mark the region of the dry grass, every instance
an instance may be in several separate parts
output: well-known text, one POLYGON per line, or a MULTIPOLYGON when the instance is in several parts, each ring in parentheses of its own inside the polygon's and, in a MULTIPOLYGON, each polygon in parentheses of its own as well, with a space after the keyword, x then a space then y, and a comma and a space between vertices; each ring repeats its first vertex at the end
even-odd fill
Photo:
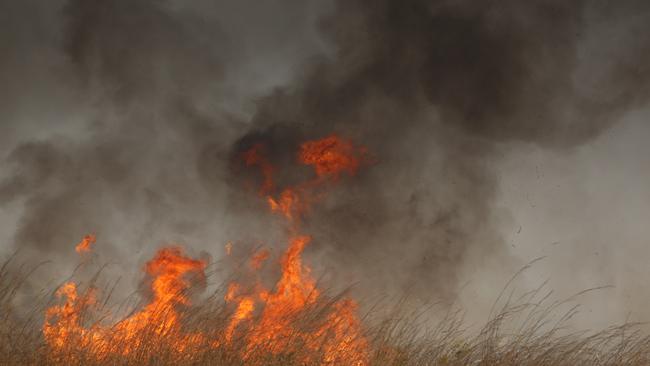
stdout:
MULTIPOLYGON (((572 332, 565 327, 567 320, 576 314, 576 308, 557 313, 569 302, 552 302, 540 289, 515 299, 511 297, 500 300, 501 304, 479 332, 469 333, 463 330, 462 317, 459 312, 450 312, 434 327, 423 327, 421 320, 429 314, 425 311, 404 314, 398 305, 394 311, 371 312, 363 319, 366 324, 365 335, 369 343, 369 365, 520 365, 540 366, 650 365, 650 338, 640 332, 637 325, 627 324, 592 333, 572 332)), ((137 337, 139 344, 131 354, 124 356, 118 352, 126 346, 117 340, 100 352, 72 336, 63 349, 54 353, 45 343, 41 333, 43 310, 55 300, 51 292, 37 296, 41 301, 26 313, 18 315, 11 305, 30 273, 18 268, 10 269, 7 261, 0 269, 0 364, 7 365, 222 365, 273 365, 284 366, 314 364, 325 364, 316 351, 307 351, 299 337, 289 340, 290 346, 278 354, 265 349, 247 350, 244 342, 236 339, 227 347, 210 347, 211 338, 193 344, 191 348, 179 352, 171 346, 166 336, 156 336, 153 328, 142 330, 137 337)), ((232 311, 223 301, 219 292, 183 312, 184 332, 201 332, 217 339, 222 332, 232 311)), ((319 324, 336 299, 321 300, 298 318, 291 319, 298 329, 309 329, 319 324)), ((106 321, 101 315, 105 313, 103 308, 86 316, 83 322, 89 326, 106 321)), ((96 279, 85 285, 92 287, 96 279)))

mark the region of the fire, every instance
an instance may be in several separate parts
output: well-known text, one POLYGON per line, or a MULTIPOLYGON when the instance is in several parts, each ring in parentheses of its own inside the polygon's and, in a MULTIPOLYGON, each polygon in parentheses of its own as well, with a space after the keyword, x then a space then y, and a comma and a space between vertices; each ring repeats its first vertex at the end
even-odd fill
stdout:
POLYGON ((264 178, 264 181, 260 189, 260 193, 265 194, 271 191, 274 188, 273 177, 274 168, 262 153, 265 147, 261 144, 255 144, 253 147, 246 151, 242 154, 242 158, 246 166, 259 166, 261 171, 264 178))
POLYGON ((250 261, 250 264, 253 269, 258 270, 262 267, 263 263, 267 260, 270 254, 267 250, 262 250, 254 254, 250 261))
POLYGON ((234 313, 229 324, 225 331, 225 339, 228 343, 232 342, 233 335, 236 328, 241 322, 251 317, 255 307, 254 299, 247 297, 243 297, 239 302, 237 308, 234 313))
POLYGON ((283 190, 279 198, 267 197, 267 200, 272 211, 280 213, 285 216, 288 220, 292 220, 298 217, 307 211, 307 206, 300 198, 296 189, 292 188, 288 188, 283 190))
POLYGON ((282 260, 282 276, 277 285, 277 291, 266 301, 273 307, 273 303, 281 303, 281 308, 290 309, 302 309, 308 304, 313 303, 318 296, 318 290, 316 289, 315 282, 311 277, 309 267, 303 265, 301 255, 305 247, 312 239, 307 236, 301 236, 292 239, 291 243, 282 260))
MULTIPOLYGON (((256 144, 241 156, 245 165, 260 167, 264 178, 260 192, 265 195, 271 211, 280 214, 289 226, 289 244, 280 261, 281 274, 273 289, 264 288, 258 272, 271 254, 264 249, 251 256, 249 269, 256 280, 248 287, 236 282, 230 283, 224 296, 225 303, 232 312, 224 326, 213 333, 205 331, 188 331, 183 325, 183 310, 192 306, 188 292, 197 281, 205 281, 206 261, 190 258, 178 247, 161 248, 144 268, 152 295, 150 301, 128 317, 111 324, 94 323, 86 325, 86 314, 97 311, 96 291, 92 288, 80 294, 75 283, 66 283, 55 294, 65 301, 46 310, 43 332, 46 343, 53 354, 62 353, 69 349, 87 349, 99 361, 115 356, 128 357, 142 352, 141 346, 153 340, 168 347, 181 356, 195 349, 203 348, 214 349, 234 347, 235 340, 244 344, 236 347, 243 362, 257 366, 260 354, 297 354, 302 364, 367 366, 369 345, 363 334, 362 325, 357 315, 357 302, 347 297, 333 301, 322 294, 312 276, 310 267, 304 263, 301 255, 313 237, 300 233, 300 217, 307 214, 311 206, 322 194, 320 190, 326 181, 337 181, 343 171, 353 176, 362 162, 364 150, 334 135, 323 139, 303 143, 297 156, 298 163, 314 167, 316 177, 299 185, 283 189, 277 198, 272 195, 274 189, 273 174, 275 169, 263 154, 265 146, 256 144), (315 320, 309 316, 314 310, 324 315, 315 320)), ((78 252, 87 251, 95 240, 94 235, 88 235, 76 248, 78 252)), ((231 255, 232 243, 225 245, 226 255, 231 255)))
MULTIPOLYGON (((277 198, 267 195, 267 201, 272 211, 280 213, 291 222, 301 216, 306 214, 311 204, 319 200, 319 196, 315 189, 320 188, 326 179, 336 181, 342 173, 346 172, 350 175, 355 175, 361 164, 365 161, 366 149, 362 147, 356 147, 349 141, 341 138, 336 135, 331 135, 323 139, 305 142, 301 144, 297 159, 300 164, 312 166, 316 174, 316 178, 294 187, 285 188, 277 198)), ((247 153, 255 152, 255 161, 263 161, 262 169, 274 170, 268 160, 257 155, 262 148, 258 145, 254 145, 247 153)), ((265 187, 273 187, 272 176, 265 174, 269 181, 265 181, 262 192, 270 192, 265 187)))
MULTIPOLYGON (((250 318, 255 308, 254 299, 259 299, 262 311, 259 320, 246 329, 243 335, 247 341, 248 354, 260 349, 277 354, 292 351, 292 342, 300 342, 313 354, 323 353, 322 364, 363 366, 368 364, 367 357, 368 344, 361 332, 361 324, 356 315, 357 304, 351 299, 345 299, 335 302, 325 322, 316 330, 303 330, 296 324, 309 309, 316 304, 321 294, 310 274, 311 269, 302 262, 302 252, 311 240, 310 236, 299 234, 299 217, 307 213, 311 204, 317 200, 316 190, 329 178, 335 182, 343 171, 354 176, 361 163, 366 149, 354 147, 351 142, 332 135, 321 140, 309 141, 302 144, 298 156, 298 163, 314 166, 316 178, 298 186, 285 188, 277 198, 270 195, 266 196, 271 211, 281 214, 290 225, 293 235, 281 261, 282 274, 275 287, 275 291, 270 292, 258 286, 253 294, 239 298, 237 308, 228 325, 227 340, 232 338, 232 332, 245 320, 250 318)), ((255 154, 255 161, 263 161, 262 169, 269 165, 269 161, 255 154)), ((236 300, 229 290, 227 297, 228 302, 236 300)), ((258 144, 251 150, 258 154, 261 148, 258 144)), ((274 187, 272 182, 265 181, 265 186, 274 187)), ((305 359, 304 363, 314 363, 312 359, 305 359)), ((258 265, 253 265, 253 269, 259 269, 258 265)), ((263 192, 270 192, 263 188, 263 192)))
POLYGON ((50 307, 47 311, 43 331, 46 342, 53 351, 62 350, 70 346, 83 347, 94 351, 99 360, 111 354, 111 345, 120 345, 120 349, 115 352, 127 355, 136 349, 143 340, 143 335, 158 337, 168 340, 171 347, 181 350, 188 347, 197 339, 196 335, 182 333, 178 305, 190 306, 190 302, 186 292, 191 286, 188 275, 203 278, 206 262, 186 257, 180 248, 172 247, 159 250, 155 257, 146 264, 145 271, 152 278, 151 287, 153 298, 143 309, 115 324, 107 326, 94 325, 86 328, 82 321, 83 316, 91 311, 94 304, 94 290, 80 296, 74 283, 67 283, 57 291, 57 295, 66 299, 63 305, 50 307))
POLYGON ((205 261, 197 260, 185 257, 181 249, 177 247, 171 247, 159 250, 154 259, 148 262, 145 268, 147 273, 154 278, 152 285, 152 289, 154 292, 154 299, 148 308, 156 308, 160 305, 164 305, 176 303, 188 305, 189 301, 184 293, 190 286, 185 274, 194 274, 204 278, 204 270, 207 265, 205 261))
POLYGON ((275 292, 261 296, 264 300, 264 308, 259 323, 254 328, 248 338, 249 348, 266 347, 272 352, 279 353, 290 348, 286 343, 298 331, 292 326, 292 322, 306 306, 315 302, 319 294, 314 281, 309 275, 309 269, 303 266, 301 259, 302 251, 311 238, 308 237, 299 237, 293 239, 290 246, 282 259, 282 275, 276 286, 275 292))
POLYGON ((334 305, 334 310, 330 313, 324 326, 320 328, 313 339, 323 345, 325 357, 324 364, 343 365, 351 365, 360 366, 368 364, 367 355, 364 351, 368 349, 368 342, 360 333, 361 323, 356 314, 357 307, 357 303, 350 299, 344 299, 334 305))
POLYGON ((84 237, 80 243, 75 247, 75 251, 80 254, 83 253, 90 252, 92 244, 96 243, 96 237, 94 234, 90 234, 85 236, 84 237))
POLYGON ((46 340, 51 347, 56 348, 62 348, 74 338, 78 338, 82 344, 87 343, 87 337, 90 332, 81 326, 81 318, 85 309, 95 304, 95 297, 93 289, 79 296, 76 283, 68 282, 63 285, 57 290, 56 295, 59 298, 65 297, 65 303, 61 305, 51 307, 46 310, 46 319, 43 328, 43 333, 46 340), (52 322, 56 319, 55 323, 52 322))
POLYGON ((355 174, 359 167, 365 154, 365 148, 355 148, 352 143, 335 135, 332 135, 320 140, 308 141, 301 145, 299 155, 299 161, 303 164, 313 166, 318 177, 328 177, 337 178, 342 172, 346 172, 351 175, 355 174))

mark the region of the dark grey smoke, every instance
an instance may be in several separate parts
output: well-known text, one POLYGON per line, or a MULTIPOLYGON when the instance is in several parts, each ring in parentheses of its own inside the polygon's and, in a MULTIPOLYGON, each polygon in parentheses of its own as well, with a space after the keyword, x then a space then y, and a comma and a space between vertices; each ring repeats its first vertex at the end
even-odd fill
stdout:
POLYGON ((364 167, 357 176, 344 179, 306 222, 304 232, 315 234, 309 255, 317 270, 328 270, 340 284, 359 282, 388 293, 410 287, 425 298, 451 296, 458 289, 461 272, 469 266, 509 271, 519 266, 510 258, 500 230, 509 217, 494 206, 500 190, 495 165, 514 143, 528 143, 564 151, 588 141, 616 122, 622 114, 647 102, 650 77, 650 5, 644 1, 454 1, 340 0, 318 22, 327 50, 309 58, 322 49, 301 38, 312 30, 311 14, 323 10, 313 2, 291 1, 285 5, 201 1, 191 2, 152 0, 70 0, 65 2, 3 1, 3 52, 15 56, 0 61, 4 90, 0 90, 0 100, 5 160, 0 185, 0 205, 17 216, 13 245, 39 256, 69 258, 74 243, 90 230, 98 233, 98 250, 129 261, 139 249, 178 239, 216 253, 228 239, 265 239, 273 223, 247 182, 256 176, 233 163, 239 152, 260 141, 268 146, 271 160, 282 170, 281 183, 289 184, 309 173, 296 167, 294 154, 299 142, 336 133, 367 147, 377 162, 364 167), (267 75, 287 74, 293 80, 282 84, 267 75), (295 31, 279 26, 288 22, 296 27, 295 31))
MULTIPOLYGON (((50 30, 62 35, 56 39, 60 53, 46 56, 62 60, 51 83, 60 83, 69 87, 64 91, 77 98, 61 104, 62 113, 40 124, 51 136, 20 143, 9 155, 3 171, 11 170, 0 186, 0 202, 5 205, 18 201, 25 205, 15 233, 15 246, 24 250, 35 249, 44 257, 55 255, 71 257, 70 249, 84 232, 96 232, 103 243, 100 248, 119 248, 128 254, 156 237, 152 233, 162 224, 181 234, 197 224, 194 217, 183 218, 183 213, 201 210, 207 202, 204 197, 198 198, 202 190, 196 175, 196 161, 203 147, 228 134, 229 117, 203 110, 206 95, 221 93, 217 86, 223 80, 224 62, 218 51, 228 49, 222 33, 214 24, 206 24, 192 14, 170 9, 170 4, 159 1, 111 1, 69 1, 58 9, 60 18, 54 19, 50 30), (133 232, 140 242, 126 249, 117 241, 126 232, 133 232), (84 118, 83 126, 65 134, 66 124, 74 118, 84 118)), ((43 102, 34 97, 34 109, 43 102)), ((35 51, 31 57, 40 57, 35 51)))
POLYGON ((367 283, 380 283, 382 288, 413 288, 424 297, 446 295, 458 289, 458 275, 467 265, 515 270, 498 227, 508 216, 498 215, 494 203, 498 193, 498 178, 494 166, 509 142, 517 141, 564 149, 584 143, 606 129, 625 112, 648 101, 650 76, 649 7, 648 2, 516 1, 450 1, 344 0, 336 2, 336 11, 321 22, 325 37, 334 45, 334 55, 310 64, 297 81, 260 101, 252 132, 240 141, 235 152, 259 140, 273 148, 278 161, 287 161, 286 152, 296 148, 298 141, 335 132, 366 145, 379 161, 347 184, 309 221, 327 261, 344 278, 360 278, 367 283), (589 42, 596 32, 621 33, 644 39, 623 39, 615 46, 624 50, 625 57, 601 52, 612 47, 610 38, 597 45, 589 42), (629 24, 643 25, 630 33, 629 24))

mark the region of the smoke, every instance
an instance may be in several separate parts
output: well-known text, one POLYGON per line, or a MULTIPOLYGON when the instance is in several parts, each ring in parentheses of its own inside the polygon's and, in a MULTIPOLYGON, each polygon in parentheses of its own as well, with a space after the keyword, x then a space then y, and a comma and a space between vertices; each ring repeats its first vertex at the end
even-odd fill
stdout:
MULTIPOLYGON (((140 258, 142 247, 177 241, 200 225, 207 225, 219 213, 218 196, 207 195, 197 176, 196 162, 204 146, 225 142, 236 119, 227 113, 213 110, 206 102, 210 96, 220 96, 226 61, 218 49, 227 50, 228 45, 218 27, 199 18, 193 13, 171 8, 169 4, 157 1, 68 1, 58 9, 59 18, 51 19, 51 31, 61 36, 55 38, 58 54, 46 55, 57 61, 56 73, 48 83, 61 85, 63 96, 54 115, 39 119, 40 137, 22 140, 7 155, 5 177, 0 186, 0 201, 4 207, 14 207, 20 216, 14 234, 14 247, 36 258, 51 259, 58 264, 73 260, 69 248, 85 233, 96 233, 99 239, 98 252, 109 258, 140 258)), ((31 108, 39 108, 42 101, 37 94, 32 99, 31 108)), ((23 111, 27 118, 39 118, 29 111, 23 111)), ((127 260, 123 265, 139 268, 127 260)))
POLYGON ((335 54, 310 64, 297 81, 261 100, 253 122, 253 131, 242 139, 236 150, 260 141, 270 146, 278 161, 284 161, 300 140, 334 132, 365 143, 378 161, 329 201, 310 223, 325 258, 321 262, 338 269, 341 277, 362 278, 365 284, 379 283, 385 291, 408 288, 423 298, 448 298, 460 287, 461 272, 472 266, 475 273, 502 270, 513 273, 516 267, 499 228, 510 219, 494 205, 499 192, 496 163, 508 150, 508 142, 532 143, 545 148, 567 149, 590 140, 620 118, 621 114, 648 100, 648 43, 621 46, 627 54, 625 60, 614 58, 603 64, 602 45, 595 47, 587 42, 603 20, 626 22, 630 16, 648 11, 644 3, 626 3, 612 19, 611 4, 556 1, 517 2, 429 1, 337 1, 335 12, 321 21, 325 36, 334 46, 335 54))
POLYGON ((60 262, 73 256, 74 244, 89 231, 98 234, 97 251, 128 266, 135 256, 141 261, 161 242, 179 241, 215 253, 229 240, 272 240, 265 245, 281 245, 281 235, 272 233, 273 219, 262 211, 249 181, 259 177, 236 165, 237 155, 257 142, 265 143, 270 160, 280 169, 279 184, 289 184, 308 173, 294 162, 298 142, 337 133, 367 147, 373 161, 336 188, 305 223, 305 231, 315 235, 309 254, 314 267, 340 284, 360 283, 360 291, 395 293, 408 289, 423 299, 454 298, 468 275, 498 271, 510 274, 521 264, 511 256, 501 229, 514 219, 498 203, 500 178, 495 166, 521 143, 564 152, 593 139, 634 108, 648 102, 650 51, 647 27, 650 7, 646 2, 520 1, 451 1, 341 0, 328 5, 297 1, 253 7, 226 3, 143 0, 50 1, 44 8, 35 1, 5 2, 1 14, 10 14, 4 52, 16 57, 1 61, 4 90, 0 90, 5 160, 0 183, 0 204, 16 222, 7 226, 15 248, 60 262))

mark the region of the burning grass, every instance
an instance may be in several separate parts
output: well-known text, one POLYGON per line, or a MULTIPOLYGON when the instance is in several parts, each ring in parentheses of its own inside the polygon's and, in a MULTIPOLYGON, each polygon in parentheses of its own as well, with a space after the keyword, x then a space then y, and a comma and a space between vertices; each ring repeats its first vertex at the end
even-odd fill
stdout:
MULTIPOLYGON (((569 331, 565 322, 575 314, 575 309, 559 313, 562 302, 551 302, 539 290, 514 301, 506 301, 478 332, 466 332, 460 312, 449 312, 436 325, 424 326, 423 319, 432 315, 426 311, 405 313, 399 305, 389 311, 377 308, 358 317, 345 295, 331 296, 323 294, 299 312, 286 312, 276 328, 268 326, 268 314, 263 310, 246 312, 243 300, 233 304, 238 295, 230 295, 232 286, 223 286, 191 305, 175 302, 172 308, 156 301, 164 301, 156 297, 147 304, 136 305, 126 316, 116 319, 110 316, 114 308, 105 304, 108 294, 98 290, 97 282, 101 275, 78 287, 64 284, 36 305, 26 314, 19 314, 11 305, 29 274, 12 269, 7 261, 0 272, 0 303, 2 307, 0 326, 0 364, 16 365, 255 365, 472 365, 650 365, 650 337, 642 334, 637 325, 627 324, 592 333, 569 331), (47 309, 56 309, 57 314, 48 313, 45 317, 59 317, 70 332, 56 335, 63 336, 63 342, 48 340, 52 331, 38 314, 47 309), (332 317, 349 311, 350 319, 358 319, 361 324, 352 324, 332 317), (251 342, 251 338, 271 332, 274 336, 258 342, 251 342), (233 319, 240 320, 233 328, 233 319), (237 317, 241 311, 247 315, 237 317)), ((189 300, 188 288, 179 287, 170 292, 189 300)), ((201 266, 200 262, 186 262, 190 266, 201 266)))
MULTIPOLYGON (((110 305, 112 290, 97 285, 101 272, 87 281, 66 281, 47 294, 42 294, 32 310, 18 314, 12 307, 28 273, 9 268, 10 260, 0 269, 0 362, 5 364, 92 365, 297 365, 331 365, 354 366, 388 365, 647 365, 650 361, 650 338, 641 335, 632 324, 616 327, 592 334, 567 332, 563 324, 576 313, 574 308, 550 324, 561 303, 544 304, 545 296, 538 300, 539 291, 528 294, 517 301, 506 301, 497 315, 491 316, 482 330, 474 334, 466 333, 459 313, 451 312, 435 326, 423 326, 421 320, 430 316, 426 313, 406 313, 398 306, 388 313, 384 307, 361 315, 357 301, 344 293, 333 296, 319 287, 302 257, 303 250, 313 239, 301 231, 301 221, 343 175, 353 176, 365 161, 365 149, 335 135, 323 139, 303 142, 296 157, 300 164, 313 168, 314 177, 278 190, 272 177, 277 170, 264 155, 264 146, 256 143, 240 157, 244 165, 260 168, 262 183, 259 192, 271 211, 284 219, 288 243, 281 257, 272 259, 266 250, 256 251, 245 263, 246 275, 221 286, 207 296, 200 296, 209 281, 208 260, 192 258, 179 247, 163 247, 145 264, 143 284, 151 295, 124 313, 118 304, 110 305), (265 265, 280 266, 280 274, 273 286, 264 285, 265 265)), ((97 242, 96 235, 87 235, 74 249, 82 256, 88 256, 97 242)), ((232 256, 232 242, 225 246, 226 258, 232 256)), ((82 267, 93 262, 82 261, 82 267)))

